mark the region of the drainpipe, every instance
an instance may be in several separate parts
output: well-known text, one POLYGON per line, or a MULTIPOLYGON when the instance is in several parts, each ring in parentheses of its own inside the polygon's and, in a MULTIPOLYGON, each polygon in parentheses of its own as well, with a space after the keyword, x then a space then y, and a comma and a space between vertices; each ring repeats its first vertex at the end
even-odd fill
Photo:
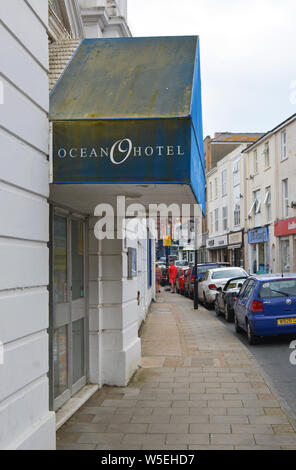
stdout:
POLYGON ((49 124, 49 182, 50 184, 53 183, 53 124, 51 121, 49 124))

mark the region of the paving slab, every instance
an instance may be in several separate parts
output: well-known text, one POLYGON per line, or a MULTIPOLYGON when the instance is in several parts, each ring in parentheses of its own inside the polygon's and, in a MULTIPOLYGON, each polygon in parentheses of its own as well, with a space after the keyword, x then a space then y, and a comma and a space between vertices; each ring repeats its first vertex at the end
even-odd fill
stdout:
POLYGON ((237 338, 210 312, 200 306, 197 311, 193 309, 192 301, 184 297, 163 292, 152 306, 142 329, 142 364, 127 387, 103 386, 91 398, 57 433, 57 448, 63 450, 131 450, 142 449, 186 450, 250 449, 254 450, 275 449, 296 450, 296 432, 279 399, 270 387, 253 357, 237 338))

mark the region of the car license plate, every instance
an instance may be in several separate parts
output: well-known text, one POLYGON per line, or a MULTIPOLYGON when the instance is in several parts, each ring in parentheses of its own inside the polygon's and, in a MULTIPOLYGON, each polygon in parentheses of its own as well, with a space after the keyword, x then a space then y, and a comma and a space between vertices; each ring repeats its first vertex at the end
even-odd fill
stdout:
POLYGON ((278 319, 277 322, 278 325, 285 325, 296 324, 296 318, 287 318, 285 319, 278 319))

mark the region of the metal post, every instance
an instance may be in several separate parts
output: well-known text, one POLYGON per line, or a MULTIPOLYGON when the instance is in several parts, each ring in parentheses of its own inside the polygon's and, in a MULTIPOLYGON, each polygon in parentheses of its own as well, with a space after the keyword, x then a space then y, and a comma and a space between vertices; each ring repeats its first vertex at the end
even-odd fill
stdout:
POLYGON ((168 279, 168 271, 169 265, 168 250, 168 246, 165 246, 166 263, 167 273, 167 285, 169 284, 168 279))
POLYGON ((198 309, 198 284, 197 269, 197 265, 198 251, 199 250, 195 249, 195 261, 194 270, 195 274, 194 279, 194 309, 198 309))
POLYGON ((198 309, 198 280, 197 271, 198 265, 198 247, 197 249, 198 243, 198 220, 196 219, 194 220, 195 230, 195 255, 194 274, 195 272, 194 279, 194 308, 195 310, 198 309))

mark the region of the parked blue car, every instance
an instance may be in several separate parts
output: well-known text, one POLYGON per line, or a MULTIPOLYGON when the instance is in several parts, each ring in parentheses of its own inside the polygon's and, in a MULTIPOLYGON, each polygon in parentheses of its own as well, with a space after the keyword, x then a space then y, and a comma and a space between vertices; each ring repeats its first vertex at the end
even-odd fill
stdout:
POLYGON ((235 321, 235 326, 236 332, 246 331, 249 344, 257 344, 261 337, 265 336, 285 334, 296 334, 296 274, 290 274, 284 273, 283 275, 279 274, 251 275, 244 283, 238 295, 234 305, 235 321))

